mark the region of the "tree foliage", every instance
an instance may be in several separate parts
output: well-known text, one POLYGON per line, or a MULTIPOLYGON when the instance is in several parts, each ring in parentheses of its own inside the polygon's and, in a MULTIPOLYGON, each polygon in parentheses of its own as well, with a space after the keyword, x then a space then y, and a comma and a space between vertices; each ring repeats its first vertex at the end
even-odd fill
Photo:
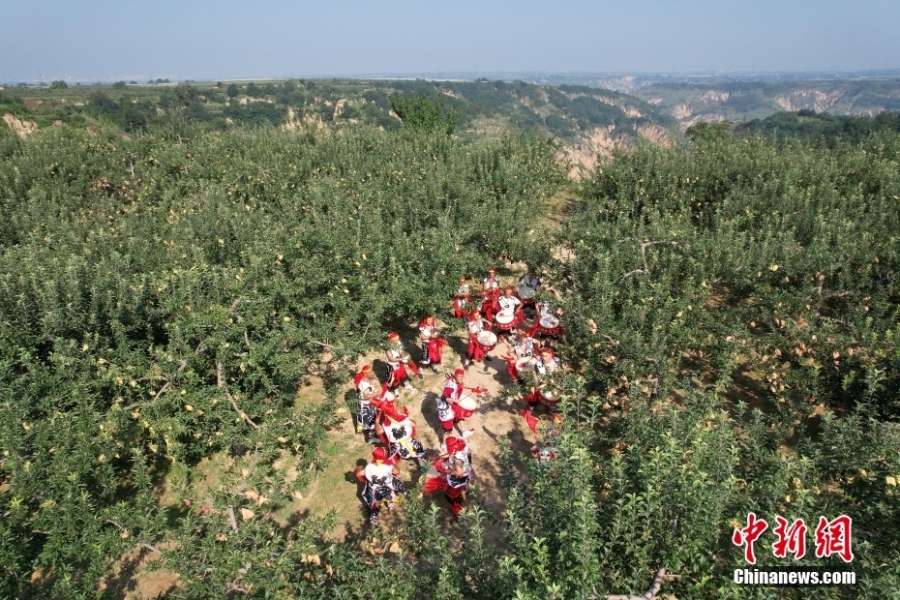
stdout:
POLYGON ((458 113, 452 109, 446 112, 443 111, 444 97, 440 94, 433 100, 424 94, 416 98, 412 98, 397 94, 392 94, 389 99, 391 108, 406 126, 414 130, 428 132, 441 132, 451 136, 454 132, 459 118, 458 113))
MULTIPOLYGON (((562 177, 552 141, 516 137, 473 143, 450 138, 445 130, 357 131, 338 136, 295 135, 269 128, 212 134, 176 119, 126 136, 55 128, 25 140, 0 132, 0 478, 0 597, 82 597, 93 594, 111 562, 143 543, 163 551, 163 566, 182 575, 174 597, 437 598, 584 598, 645 591, 660 567, 676 575, 662 590, 679 598, 769 598, 772 590, 734 587, 729 574, 746 563, 730 536, 751 511, 767 519, 852 516, 855 562, 807 557, 800 564, 854 569, 858 586, 816 589, 820 598, 893 597, 899 587, 900 371, 899 265, 900 139, 887 133, 825 147, 798 139, 786 144, 758 137, 733 138, 724 127, 697 127, 685 148, 637 148, 600 167, 583 185, 552 240, 528 235, 562 177), (500 479, 508 503, 503 515, 487 515, 476 488, 462 523, 447 531, 436 506, 415 498, 405 505, 399 555, 369 555, 322 538, 334 521, 305 515, 283 529, 271 517, 322 468, 333 468, 322 454, 323 431, 333 424, 341 368, 327 377, 324 403, 295 407, 295 390, 324 346, 346 365, 380 340, 385 326, 443 308, 457 278, 503 259, 537 261, 563 293, 566 340, 560 351, 572 368, 559 382, 565 426, 557 444, 564 458, 548 468, 516 459, 512 445, 501 445, 500 479), (215 455, 230 463, 206 498, 183 505, 201 461, 215 455), (291 481, 272 465, 278 457, 292 461, 300 475, 291 481), (163 480, 170 500, 159 502, 163 480)), ((97 94, 90 103, 100 119, 141 104, 97 94)), ((771 555, 768 540, 757 545, 761 565, 785 565, 771 555)), ((778 597, 809 598, 809 589, 784 589, 778 597)), ((183 114, 203 102, 192 97, 183 114)))
MULTIPOLYGON (((505 251, 524 258, 525 234, 561 177, 549 142, 518 139, 464 145, 445 136, 368 133, 320 139, 267 130, 214 136, 183 127, 124 139, 58 132, 6 147, 0 173, 0 203, 6 218, 0 226, 0 389, 0 439, 3 518, 0 522, 0 597, 15 597, 27 590, 32 570, 47 573, 45 597, 72 597, 94 589, 110 561, 140 542, 154 545, 165 536, 173 517, 184 542, 169 560, 178 573, 206 569, 209 549, 216 550, 216 575, 189 593, 209 597, 226 593, 217 585, 229 577, 225 549, 235 549, 234 560, 245 561, 256 536, 268 536, 270 525, 251 525, 229 546, 216 541, 217 535, 233 536, 222 510, 253 505, 232 493, 241 477, 211 495, 217 517, 160 509, 153 486, 167 476, 176 494, 188 489, 192 467, 202 458, 226 450, 251 471, 245 482, 281 505, 311 477, 323 431, 333 419, 333 402, 300 413, 293 408, 298 382, 325 343, 338 359, 350 358, 382 338, 381 324, 442 308, 456 276, 482 268, 505 251), (303 476, 288 485, 270 466, 281 451, 292 454, 303 476)), ((97 108, 119 106, 98 98, 97 108)))

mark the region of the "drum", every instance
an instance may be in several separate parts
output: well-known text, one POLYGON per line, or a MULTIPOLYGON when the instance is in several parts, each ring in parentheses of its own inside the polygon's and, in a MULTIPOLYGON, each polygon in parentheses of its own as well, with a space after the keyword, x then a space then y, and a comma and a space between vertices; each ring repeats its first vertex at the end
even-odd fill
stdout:
POLYGON ((557 405, 559 401, 559 397, 557 396, 550 390, 545 387, 538 390, 539 402, 545 406, 553 408, 557 405))
POLYGON ((544 463, 555 460, 558 460, 560 457, 560 453, 557 448, 553 447, 543 446, 537 453, 537 458, 539 462, 544 463))
POLYGON ((485 353, 491 350, 496 346, 497 342, 497 336, 493 332, 487 331, 481 331, 477 336, 477 342, 485 353))
POLYGON ((518 285, 518 294, 521 300, 530 300, 534 298, 535 293, 534 289, 523 284, 518 285))
POLYGON ((551 315, 546 315, 541 317, 538 323, 538 330, 540 334, 551 336, 559 336, 561 329, 559 319, 551 315))
POLYGON ((528 373, 533 371, 536 360, 532 357, 524 357, 517 360, 515 364, 515 369, 521 378, 528 373))
POLYGON ((477 409, 477 403, 475 399, 470 396, 463 395, 458 402, 451 404, 454 414, 454 420, 464 420, 474 415, 477 409))
POLYGON ((459 399, 458 403, 461 408, 465 410, 474 412, 477 408, 477 402, 472 396, 464 395, 459 399))
POLYGON ((505 331, 511 331, 515 326, 515 315, 513 310, 508 312, 504 311, 497 314, 495 317, 498 329, 505 331))

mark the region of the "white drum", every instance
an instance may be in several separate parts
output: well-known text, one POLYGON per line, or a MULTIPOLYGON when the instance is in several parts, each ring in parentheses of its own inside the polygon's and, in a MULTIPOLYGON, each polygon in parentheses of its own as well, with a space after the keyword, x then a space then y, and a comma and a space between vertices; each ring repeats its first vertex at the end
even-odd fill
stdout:
POLYGON ((534 370, 534 366, 537 360, 532 357, 524 357, 517 360, 515 364, 515 368, 519 375, 524 375, 534 370))
POLYGON ((497 336, 493 332, 487 331, 481 331, 477 336, 477 340, 480 346, 486 351, 492 349, 496 346, 497 342, 497 336))
POLYGON ((535 295, 535 291, 534 289, 523 284, 518 285, 518 294, 521 299, 532 299, 535 295))
POLYGON ((512 323, 515 317, 513 310, 505 310, 496 314, 495 318, 498 324, 507 324, 512 323))
POLYGON ((475 399, 468 395, 464 395, 459 399, 458 403, 461 408, 467 411, 473 411, 477 410, 477 403, 475 399))
POLYGON ((546 315, 540 318, 540 325, 547 329, 555 329, 559 324, 559 320, 555 317, 551 315, 546 315))
POLYGON ((538 390, 539 402, 544 405, 552 408, 556 406, 559 401, 559 397, 554 394, 556 393, 545 387, 538 390))

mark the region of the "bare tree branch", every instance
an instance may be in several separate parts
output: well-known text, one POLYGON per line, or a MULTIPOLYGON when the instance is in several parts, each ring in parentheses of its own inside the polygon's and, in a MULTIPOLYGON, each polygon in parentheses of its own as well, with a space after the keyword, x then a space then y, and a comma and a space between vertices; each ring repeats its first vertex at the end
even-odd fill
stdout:
POLYGON ((586 600, 651 600, 659 594, 661 587, 666 575, 666 568, 660 568, 657 572, 649 589, 643 595, 627 595, 629 594, 619 595, 615 594, 605 595, 599 594, 593 587, 593 595, 589 596, 586 600))
POLYGON ((226 396, 234 410, 239 414, 248 425, 255 429, 259 429, 259 426, 252 421, 243 410, 239 408, 234 398, 229 391, 225 383, 222 373, 222 363, 217 362, 216 367, 217 383, 218 387, 222 389, 225 392, 226 396))
POLYGON ((123 526, 119 523, 111 519, 108 519, 103 522, 106 524, 110 524, 116 527, 120 532, 125 530, 124 526, 123 526))
POLYGON ((671 241, 652 241, 648 242, 641 243, 641 251, 644 264, 645 270, 649 271, 648 260, 647 262, 646 251, 647 247, 655 245, 665 244, 669 244, 673 246, 677 246, 677 242, 671 241))
POLYGON ((149 544, 143 542, 139 542, 137 546, 142 547, 162 555, 163 553, 158 549, 149 544))
POLYGON ((620 285, 626 279, 631 276, 636 275, 644 274, 648 271, 642 269, 638 269, 627 273, 620 278, 616 284, 616 285, 620 285))
MULTIPOLYGON (((125 411, 131 410, 139 406, 147 405, 155 403, 168 389, 172 384, 177 376, 181 374, 187 366, 188 362, 185 358, 179 361, 179 367, 174 373, 169 376, 167 381, 149 402, 143 402, 135 403, 124 408, 125 411)), ((195 356, 202 354, 206 349, 205 343, 208 338, 204 338, 197 347, 194 352, 195 356)))
POLYGON ((230 504, 227 508, 227 512, 229 517, 229 521, 232 529, 235 534, 239 533, 238 527, 233 508, 230 504))
POLYGON ((239 323, 243 323, 243 318, 236 311, 237 306, 242 303, 250 303, 242 297, 238 297, 231 305, 229 308, 229 312, 235 320, 239 323))

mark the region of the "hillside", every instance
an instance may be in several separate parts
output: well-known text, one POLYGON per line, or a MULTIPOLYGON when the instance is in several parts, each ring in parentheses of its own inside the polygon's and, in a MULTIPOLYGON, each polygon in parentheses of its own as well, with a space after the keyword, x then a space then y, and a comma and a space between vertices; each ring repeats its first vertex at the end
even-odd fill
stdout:
MULTIPOLYGON (((639 143, 577 185, 566 179, 547 125, 559 116, 571 141, 605 125, 633 144, 654 108, 620 95, 564 86, 392 82, 390 89, 349 82, 266 83, 13 90, 0 96, 0 326, 0 598, 308 598, 542 600, 656 592, 679 599, 766 598, 769 591, 735 586, 731 574, 747 565, 750 512, 772 525, 756 543, 760 568, 795 564, 858 576, 856 586, 783 590, 778 597, 835 600, 896 596, 900 511, 900 359, 898 317, 900 147, 893 116, 847 119, 803 113, 753 125, 765 133, 791 125, 810 134, 784 143, 765 135, 733 136, 730 124, 698 126, 673 147, 639 143), (527 263, 536 268, 565 330, 560 340, 544 338, 562 362, 556 373, 511 378, 499 354, 465 372, 466 384, 487 388, 471 421, 475 474, 460 521, 452 520, 443 494, 425 494, 423 471, 407 460, 397 475, 411 493, 370 526, 358 500, 362 487, 351 470, 372 457, 372 448, 355 429, 353 375, 366 362, 383 381, 386 333, 396 330, 418 360, 417 323, 427 312, 436 315, 448 343, 439 375, 429 372, 398 400, 416 421, 429 460, 439 457, 436 394, 467 351, 466 325, 447 314, 460 275, 476 283, 494 265, 503 284, 515 283, 527 263), (401 124, 390 114, 390 91, 412 100, 433 90, 441 128, 417 127, 400 101, 401 124), (554 437, 519 413, 540 384, 560 398, 554 437), (807 555, 774 554, 778 519, 809 525, 807 555), (816 143, 846 125, 880 127, 831 146, 816 143), (532 456, 535 439, 553 449, 543 463, 532 456), (835 531, 843 550, 821 542, 835 531)), ((557 415, 538 405, 544 426, 557 415)))
POLYGON ((802 81, 796 82, 738 82, 713 84, 654 84, 635 90, 631 93, 678 120, 683 128, 698 122, 740 122, 764 118, 782 111, 795 112, 805 110, 830 113, 836 115, 875 116, 882 112, 900 111, 900 78, 884 79, 802 81))
POLYGON ((251 82, 231 83, 82 86, 60 89, 11 87, 3 92, 7 100, 0 99, 0 112, 10 113, 25 125, 16 124, 17 131, 33 123, 40 128, 68 125, 79 128, 115 124, 127 131, 145 130, 148 126, 182 121, 224 131, 235 127, 275 125, 296 131, 325 126, 343 129, 369 125, 389 129, 402 125, 391 109, 390 95, 443 97, 446 109, 459 114, 457 131, 460 135, 497 137, 507 133, 526 133, 558 137, 573 163, 591 167, 598 153, 609 156, 616 145, 632 147, 641 139, 668 144, 677 121, 642 100, 617 92, 580 86, 553 86, 524 83, 480 80, 472 82, 450 81, 303 80, 281 82, 251 82))

